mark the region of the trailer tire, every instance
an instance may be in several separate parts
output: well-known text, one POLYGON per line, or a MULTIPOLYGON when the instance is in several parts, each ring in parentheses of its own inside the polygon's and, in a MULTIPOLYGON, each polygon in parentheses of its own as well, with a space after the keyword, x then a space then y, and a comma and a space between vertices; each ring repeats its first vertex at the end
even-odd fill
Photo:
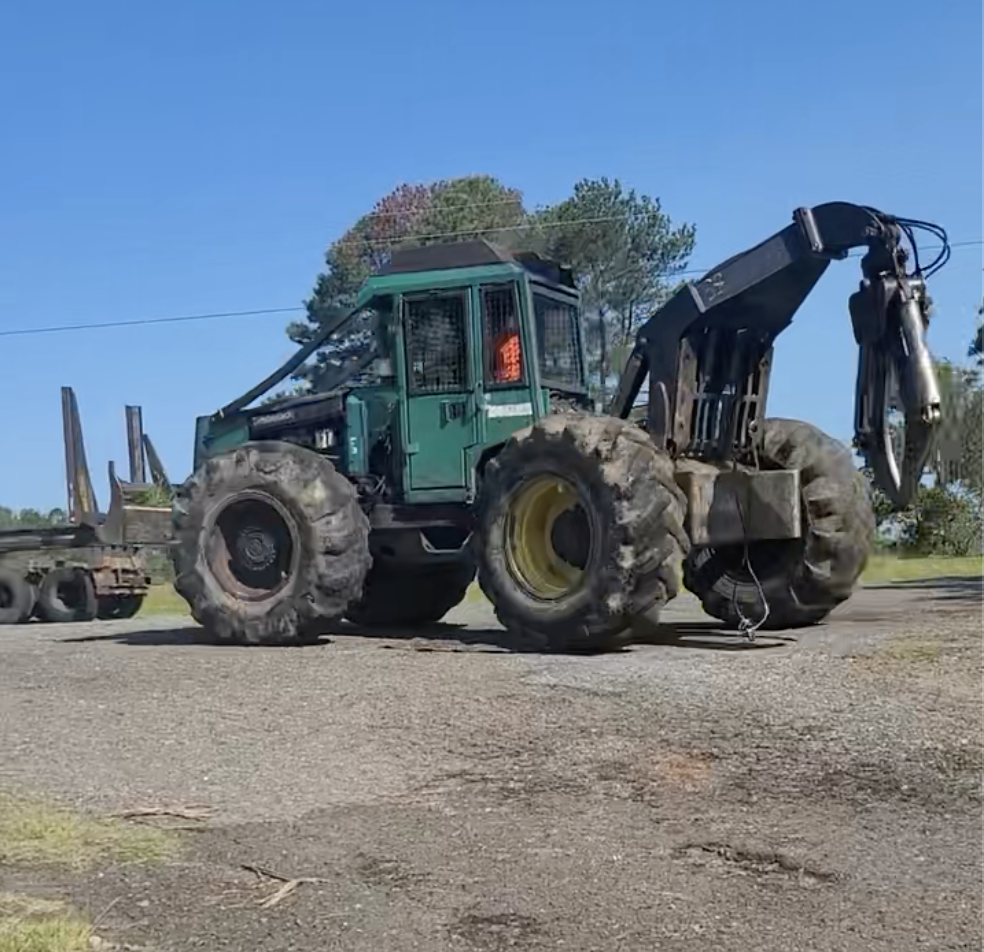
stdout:
POLYGON ((349 609, 346 616, 353 623, 367 627, 416 627, 436 623, 464 599, 476 573, 474 559, 467 559, 435 566, 406 564, 377 560, 369 571, 361 600, 349 609))
POLYGON ((817 624, 852 594, 873 546, 875 518, 866 483, 855 467, 850 450, 814 426, 800 421, 772 418, 762 422, 760 462, 764 469, 799 469, 801 473, 801 496, 805 533, 802 538, 774 543, 752 543, 747 550, 758 584, 745 566, 745 546, 695 549, 684 562, 684 585, 700 599, 704 612, 737 629, 744 619, 754 624, 766 615, 759 586, 770 609, 761 629, 767 630, 792 629, 817 624))
POLYGON ((315 640, 324 623, 342 617, 351 603, 359 599, 371 561, 368 544, 368 520, 359 506, 354 486, 324 457, 298 444, 275 441, 250 442, 209 460, 178 490, 173 505, 175 588, 188 603, 194 618, 217 640, 253 645, 294 644, 315 640))
POLYGON ((97 616, 97 600, 94 584, 90 575, 85 569, 68 566, 53 568, 45 574, 39 587, 36 610, 38 618, 45 622, 58 623, 75 623, 92 621, 97 616))
POLYGON ((18 624, 28 621, 33 613, 36 601, 36 593, 33 586, 26 580, 14 571, 6 569, 0 569, 0 625, 18 624))
POLYGON ((560 412, 514 434, 485 470, 478 495, 476 545, 479 583, 501 623, 526 641, 545 643, 550 650, 580 652, 610 650, 629 643, 641 618, 650 626, 665 603, 678 594, 678 559, 690 549, 683 525, 685 497, 675 482, 672 459, 658 450, 641 428, 621 419, 560 412))

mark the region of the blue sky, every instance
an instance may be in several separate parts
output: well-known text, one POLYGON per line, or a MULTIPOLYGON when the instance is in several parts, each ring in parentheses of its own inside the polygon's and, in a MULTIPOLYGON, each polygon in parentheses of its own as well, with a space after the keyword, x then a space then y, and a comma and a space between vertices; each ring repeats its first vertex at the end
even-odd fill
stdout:
MULTIPOLYGON (((785 226, 795 206, 845 199, 944 224, 954 242, 979 239, 982 231, 981 12, 980 0, 829 0, 823 3, 706 0, 672 3, 505 0, 492 6, 458 0, 340 4, 323 0, 172 0, 168 4, 6 0, 0 4, 0 330, 298 305, 309 293, 327 244, 398 183, 486 172, 523 191, 530 206, 562 199, 580 177, 607 175, 659 198, 673 219, 697 223, 693 266, 708 268, 785 226)), ((105 505, 105 460, 125 464, 123 404, 136 402, 173 478, 184 478, 190 468, 193 422, 260 379, 291 352, 281 315, 170 325, 0 338, 0 504, 46 508, 64 503, 59 387, 76 387, 90 460, 105 505)), ((851 435, 855 354, 845 301, 859 280, 855 261, 834 265, 778 345, 770 414, 810 419, 838 437, 851 435)), ((963 358, 981 293, 981 246, 960 248, 930 289, 938 306, 930 343, 939 355, 963 358)))

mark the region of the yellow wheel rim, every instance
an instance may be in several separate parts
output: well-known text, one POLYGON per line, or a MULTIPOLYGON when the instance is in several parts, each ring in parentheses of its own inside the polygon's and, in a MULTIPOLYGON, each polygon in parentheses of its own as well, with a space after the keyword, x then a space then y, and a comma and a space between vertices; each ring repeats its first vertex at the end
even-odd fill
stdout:
POLYGON ((571 485, 559 477, 544 475, 532 479, 515 493, 510 502, 505 546, 508 565, 515 578, 535 597, 545 600, 558 600, 576 590, 581 583, 585 571, 562 558, 554 546, 553 531, 558 518, 563 514, 579 506, 578 494, 571 485))

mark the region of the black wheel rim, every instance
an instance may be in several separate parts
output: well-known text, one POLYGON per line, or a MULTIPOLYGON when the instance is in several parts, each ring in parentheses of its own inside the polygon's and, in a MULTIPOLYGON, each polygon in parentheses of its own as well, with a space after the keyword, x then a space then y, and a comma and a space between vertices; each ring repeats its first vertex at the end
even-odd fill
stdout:
POLYGON ((211 522, 205 554, 209 569, 221 588, 239 600, 260 601, 273 597, 287 585, 294 574, 299 547, 296 542, 296 524, 285 508, 272 496, 258 492, 235 496, 216 512, 211 522))

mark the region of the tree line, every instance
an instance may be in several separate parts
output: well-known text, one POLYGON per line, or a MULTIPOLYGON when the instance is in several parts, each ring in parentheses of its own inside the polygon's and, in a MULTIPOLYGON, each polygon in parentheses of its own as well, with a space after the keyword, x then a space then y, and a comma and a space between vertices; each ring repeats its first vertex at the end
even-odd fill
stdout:
MULTIPOLYGON (((569 198, 539 209, 527 209, 521 193, 489 175, 475 175, 420 185, 402 185, 390 192, 326 250, 324 271, 317 276, 305 319, 288 325, 290 339, 304 345, 325 324, 350 311, 362 282, 401 245, 453 242, 482 238, 513 251, 534 251, 571 265, 579 279, 584 304, 586 348, 593 389, 604 400, 612 377, 619 372, 634 334, 641 322, 673 292, 675 276, 685 269, 696 240, 694 224, 675 224, 662 209, 659 200, 608 178, 584 179, 576 184, 569 198)), ((327 367, 343 355, 350 338, 330 343, 298 374, 296 392, 317 389, 327 367)))
POLYGON ((0 530, 31 529, 67 525, 69 521, 67 512, 61 508, 54 508, 45 512, 32 508, 27 508, 18 510, 0 505, 0 530))

